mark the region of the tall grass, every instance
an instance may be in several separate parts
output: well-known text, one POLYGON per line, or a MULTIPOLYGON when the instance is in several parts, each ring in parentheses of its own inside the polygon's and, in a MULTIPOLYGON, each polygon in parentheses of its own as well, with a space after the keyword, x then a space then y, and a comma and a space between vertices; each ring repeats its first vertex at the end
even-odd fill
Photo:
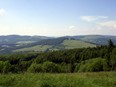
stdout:
POLYGON ((57 74, 41 73, 35 74, 31 73, 19 74, 12 74, 0 75, 0 87, 116 87, 116 72, 100 72, 98 73, 74 73, 70 74, 72 73, 64 74, 57 74))

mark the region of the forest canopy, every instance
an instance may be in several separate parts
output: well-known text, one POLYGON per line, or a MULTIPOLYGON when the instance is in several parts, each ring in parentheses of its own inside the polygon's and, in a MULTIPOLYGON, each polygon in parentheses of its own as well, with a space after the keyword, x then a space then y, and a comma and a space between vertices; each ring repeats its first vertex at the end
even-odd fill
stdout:
POLYGON ((116 70, 116 47, 110 39, 108 42, 109 45, 107 46, 99 46, 91 48, 87 48, 75 49, 68 50, 56 51, 50 52, 32 53, 14 54, 4 55, 0 55, 0 73, 23 73, 27 72, 38 73, 65 73, 82 72, 90 72, 107 71, 112 71, 116 70))

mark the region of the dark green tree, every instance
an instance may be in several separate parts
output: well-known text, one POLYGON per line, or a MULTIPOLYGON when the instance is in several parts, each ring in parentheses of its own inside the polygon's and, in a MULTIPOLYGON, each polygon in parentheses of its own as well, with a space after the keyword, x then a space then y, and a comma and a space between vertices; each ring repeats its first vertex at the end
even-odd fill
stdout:
POLYGON ((113 50, 110 56, 110 60, 111 70, 116 70, 116 48, 114 49, 113 50))
POLYGON ((108 44, 109 48, 115 47, 114 46, 114 44, 112 40, 110 39, 109 38, 108 44))

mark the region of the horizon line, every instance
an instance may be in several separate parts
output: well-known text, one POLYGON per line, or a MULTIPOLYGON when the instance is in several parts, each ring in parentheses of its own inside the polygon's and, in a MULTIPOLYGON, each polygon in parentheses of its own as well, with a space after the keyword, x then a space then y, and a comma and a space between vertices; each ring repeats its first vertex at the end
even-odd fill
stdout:
POLYGON ((65 35, 57 36, 45 35, 30 35, 26 34, 28 35, 22 34, 8 34, 4 35, 0 35, 1 36, 39 36, 43 37, 41 36, 46 37, 60 37, 73 36, 116 36, 116 35, 112 35, 108 34, 110 35, 106 34, 86 34, 74 35, 65 35))

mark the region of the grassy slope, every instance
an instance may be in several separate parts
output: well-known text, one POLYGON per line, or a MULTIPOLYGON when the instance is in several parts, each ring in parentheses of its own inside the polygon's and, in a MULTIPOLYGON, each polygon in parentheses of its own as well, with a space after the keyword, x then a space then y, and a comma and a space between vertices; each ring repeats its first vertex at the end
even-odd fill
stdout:
POLYGON ((95 47, 96 45, 89 43, 77 40, 65 40, 63 43, 63 44, 67 50, 68 49, 78 48, 91 47, 95 47))
POLYGON ((41 74, 43 73, 37 74, 28 73, 24 74, 12 74, 0 75, 0 87, 116 87, 116 72, 101 72, 95 73, 95 72, 93 73, 74 73, 70 74, 72 73, 66 74, 46 74, 48 73, 41 74))
POLYGON ((15 43, 20 46, 30 44, 35 42, 37 41, 20 41, 15 43))
POLYGON ((51 47, 50 45, 46 45, 42 46, 43 45, 39 45, 35 46, 26 48, 16 49, 18 50, 13 50, 13 52, 26 51, 44 51, 48 48, 52 48, 51 47))
POLYGON ((27 51, 44 51, 49 48, 51 50, 57 50, 64 49, 65 46, 65 50, 66 49, 70 49, 77 48, 90 47, 95 47, 96 45, 85 42, 77 40, 63 40, 65 41, 61 44, 64 45, 64 47, 60 46, 52 47, 52 45, 39 45, 31 47, 23 48, 12 51, 14 52, 27 51))

